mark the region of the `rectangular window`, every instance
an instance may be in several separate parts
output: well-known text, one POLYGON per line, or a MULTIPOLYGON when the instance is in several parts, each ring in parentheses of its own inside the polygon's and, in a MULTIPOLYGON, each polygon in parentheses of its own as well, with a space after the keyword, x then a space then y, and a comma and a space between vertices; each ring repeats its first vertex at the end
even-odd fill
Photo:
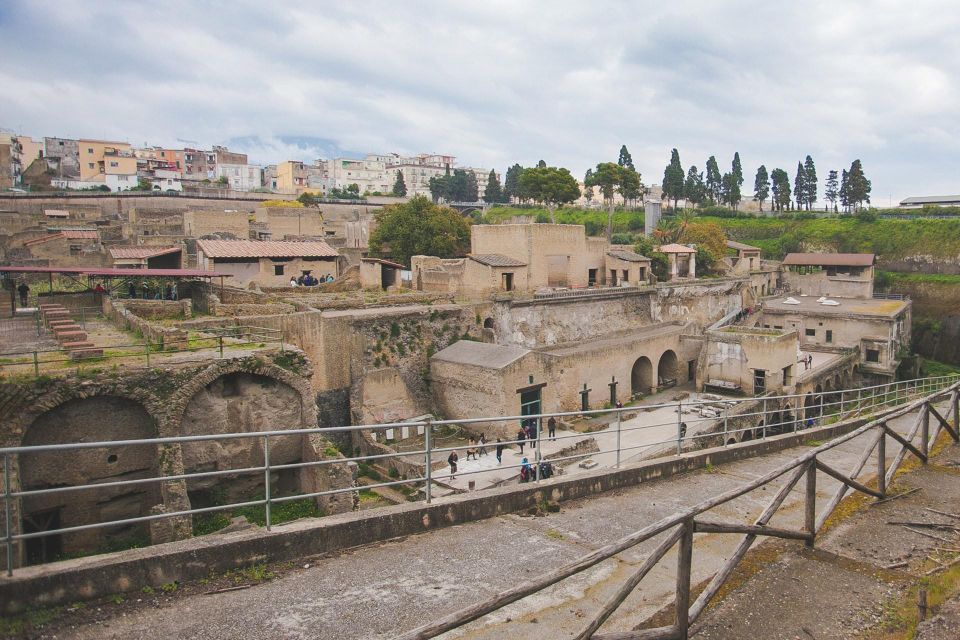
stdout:
POLYGON ((93 148, 88 148, 87 151, 88 154, 93 154, 93 148))
POLYGON ((880 353, 878 349, 866 349, 866 361, 873 363, 879 363, 880 359, 880 353))
POLYGON ((94 167, 94 163, 88 163, 88 168, 93 169, 94 167))
POLYGON ((815 337, 816 335, 816 330, 814 329, 809 328, 805 329, 805 335, 808 337, 815 337))
POLYGON ((118 163, 116 162, 111 161, 110 164, 111 167, 114 168, 118 167, 118 163))
POLYGON ((285 265, 274 265, 274 275, 276 276, 280 276, 284 275, 284 271, 285 265))
POLYGON ((825 341, 828 343, 832 343, 833 335, 833 334, 832 330, 826 330, 826 336, 825 341))
POLYGON ((788 386, 792 385, 793 381, 793 374, 792 369, 793 369, 792 365, 782 368, 783 378, 783 385, 788 386))
POLYGON ((755 394, 760 394, 765 393, 765 370, 754 369, 754 390, 755 394))

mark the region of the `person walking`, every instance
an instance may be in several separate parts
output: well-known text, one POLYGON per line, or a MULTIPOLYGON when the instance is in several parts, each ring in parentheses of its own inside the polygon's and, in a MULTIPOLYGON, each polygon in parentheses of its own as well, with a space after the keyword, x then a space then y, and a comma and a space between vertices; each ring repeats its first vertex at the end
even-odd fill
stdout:
POLYGON ((502 456, 505 446, 502 442, 502 440, 498 437, 496 441, 496 446, 495 453, 498 465, 502 464, 502 456))
POLYGON ((528 438, 531 449, 535 449, 536 447, 537 427, 536 420, 530 419, 528 422, 526 429, 527 438, 528 438))
POLYGON ((457 471, 457 465, 459 458, 456 450, 452 450, 448 458, 448 463, 450 466, 450 480, 455 480, 455 474, 457 471))
POLYGON ((548 420, 547 424, 548 426, 548 436, 551 440, 555 439, 556 435, 556 426, 557 422, 555 417, 551 416, 548 420))
POLYGON ((526 429, 522 425, 516 436, 517 443, 520 449, 520 454, 523 455, 524 451, 525 441, 527 437, 526 429))
POLYGON ((532 478, 532 474, 533 470, 526 457, 524 457, 521 462, 520 477, 520 481, 521 483, 530 481, 532 478))
POLYGON ((484 433, 481 433, 478 440, 479 445, 478 450, 479 456, 484 456, 488 455, 488 453, 485 446, 487 442, 486 438, 484 433))
POLYGON ((477 457, 476 444, 476 440, 472 437, 470 437, 468 442, 467 455, 466 460, 470 460, 472 456, 476 461, 477 457))
POLYGON ((21 307, 26 307, 27 305, 28 296, 30 289, 24 280, 17 288, 19 295, 21 307))

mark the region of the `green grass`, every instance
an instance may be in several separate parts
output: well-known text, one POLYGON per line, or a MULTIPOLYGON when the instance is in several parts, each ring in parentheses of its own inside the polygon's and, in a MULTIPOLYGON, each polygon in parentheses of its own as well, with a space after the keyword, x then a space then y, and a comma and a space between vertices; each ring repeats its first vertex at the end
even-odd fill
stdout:
POLYGON ((60 608, 34 610, 18 615, 6 617, 0 617, 0 636, 5 637, 19 637, 29 632, 37 629, 53 621, 61 612, 60 608))
POLYGON ((955 375, 960 375, 960 365, 949 364, 925 359, 922 366, 922 371, 924 375, 933 377, 955 375))
POLYGON ((928 284, 956 285, 960 285, 960 275, 942 274, 929 274, 913 273, 891 272, 880 272, 884 278, 890 278, 894 285, 899 282, 905 283, 928 284))
MULTIPOLYGON (((221 530, 230 524, 230 520, 235 517, 244 516, 248 522, 261 526, 266 526, 266 514, 264 505, 253 505, 244 507, 213 512, 209 512, 193 515, 193 532, 194 536, 206 535, 221 530)), ((318 507, 312 499, 303 498, 276 503, 271 502, 271 525, 277 525, 303 518, 325 516, 324 511, 318 507)), ((241 501, 264 500, 264 494, 259 493, 251 497, 241 501)))

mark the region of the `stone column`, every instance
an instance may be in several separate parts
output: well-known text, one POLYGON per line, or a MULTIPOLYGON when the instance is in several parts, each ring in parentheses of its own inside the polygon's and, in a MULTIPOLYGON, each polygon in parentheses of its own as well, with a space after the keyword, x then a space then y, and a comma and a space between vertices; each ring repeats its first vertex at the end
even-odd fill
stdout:
POLYGON ((675 280, 678 276, 677 271, 677 254, 673 253, 669 253, 670 278, 671 280, 675 280))
POLYGON ((689 260, 689 278, 696 278, 695 271, 695 266, 696 254, 691 252, 689 260))

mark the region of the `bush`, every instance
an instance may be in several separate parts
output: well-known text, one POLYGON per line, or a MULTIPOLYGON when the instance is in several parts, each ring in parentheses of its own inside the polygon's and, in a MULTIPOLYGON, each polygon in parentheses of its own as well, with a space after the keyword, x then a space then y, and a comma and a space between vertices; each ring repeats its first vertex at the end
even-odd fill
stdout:
POLYGON ((633 244, 633 236, 628 233, 614 233, 611 237, 611 244, 626 245, 633 244))

